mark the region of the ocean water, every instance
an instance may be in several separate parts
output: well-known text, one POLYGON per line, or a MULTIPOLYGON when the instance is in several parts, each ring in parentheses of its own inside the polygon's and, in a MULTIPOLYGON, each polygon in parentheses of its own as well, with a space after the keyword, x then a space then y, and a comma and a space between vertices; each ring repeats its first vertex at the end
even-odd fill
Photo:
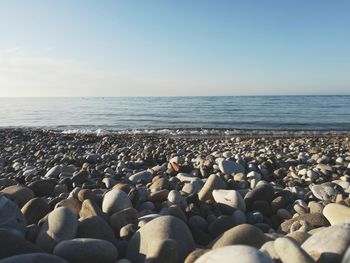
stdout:
POLYGON ((247 97, 112 97, 80 98, 0 98, 0 124, 1 128, 15 127, 28 128, 53 129, 67 133, 76 132, 88 132, 105 133, 109 132, 124 133, 172 133, 209 134, 222 133, 229 134, 262 132, 313 133, 350 133, 350 96, 249 96, 247 97))

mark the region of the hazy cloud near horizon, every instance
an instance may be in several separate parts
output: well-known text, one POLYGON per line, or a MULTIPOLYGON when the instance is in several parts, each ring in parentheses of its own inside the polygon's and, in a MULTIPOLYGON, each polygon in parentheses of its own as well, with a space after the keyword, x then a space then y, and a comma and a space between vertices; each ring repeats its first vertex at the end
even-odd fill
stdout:
POLYGON ((178 1, 145 2, 107 1, 102 5, 99 1, 66 1, 48 2, 33 0, 25 1, 14 0, 4 2, 0 14, 0 97, 75 96, 178 96, 277 95, 350 94, 350 31, 350 18, 347 11, 350 7, 346 2, 336 4, 325 1, 295 1, 291 3, 268 0, 263 4, 259 1, 246 2, 178 1))
POLYGON ((154 76, 140 73, 116 72, 98 69, 77 61, 44 56, 27 56, 12 54, 6 51, 5 55, 0 53, 0 75, 1 97, 12 97, 85 96, 201 96, 268 95, 293 95, 304 94, 306 88, 309 92, 305 94, 345 94, 341 89, 337 90, 328 88, 333 84, 324 76, 319 76, 320 80, 325 77, 321 85, 314 86, 312 77, 308 79, 303 76, 303 81, 299 83, 295 80, 292 87, 288 83, 294 80, 289 80, 284 76, 278 75, 271 79, 269 75, 254 73, 254 79, 246 72, 241 72, 229 79, 225 79, 216 82, 208 76, 204 76, 199 79, 187 79, 177 75, 174 80, 168 77, 154 76), (316 87, 313 93, 312 87, 316 87))
POLYGON ((76 61, 47 57, 34 56, 33 57, 8 55, 0 56, 0 85, 5 88, 1 91, 1 96, 5 97, 20 96, 28 97, 47 96, 134 96, 138 95, 149 96, 160 96, 164 95, 175 96, 180 94, 187 95, 214 95, 215 93, 210 91, 210 82, 202 82, 199 80, 179 80, 163 79, 159 77, 146 76, 141 74, 130 75, 121 73, 110 72, 106 70, 99 70, 80 63, 76 61))

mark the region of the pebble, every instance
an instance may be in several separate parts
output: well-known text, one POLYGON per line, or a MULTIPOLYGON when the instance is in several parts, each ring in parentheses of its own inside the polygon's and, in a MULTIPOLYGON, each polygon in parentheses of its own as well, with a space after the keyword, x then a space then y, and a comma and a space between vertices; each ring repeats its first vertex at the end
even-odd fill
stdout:
POLYGON ((61 201, 56 204, 55 208, 60 207, 66 207, 68 208, 78 217, 79 214, 81 209, 81 202, 75 198, 73 197, 69 197, 61 201))
POLYGON ((21 211, 25 217, 28 225, 33 224, 37 224, 40 219, 41 219, 51 211, 51 210, 47 202, 40 198, 34 198, 30 200, 22 207, 21 211))
POLYGON ((0 229, 0 260, 9 257, 14 256, 18 254, 24 254, 31 253, 42 252, 42 250, 30 242, 24 239, 24 237, 20 235, 16 232, 6 229, 0 229))
POLYGON ((49 178, 58 178, 58 177, 62 170, 62 166, 61 165, 57 165, 48 170, 44 177, 49 178))
POLYGON ((245 171, 244 167, 242 165, 235 162, 223 159, 222 159, 218 161, 218 165, 221 172, 225 174, 229 174, 229 175, 243 172, 245 171))
POLYGON ((129 177, 129 180, 135 184, 141 181, 145 183, 147 183, 151 182, 153 175, 150 171, 141 171, 129 177))
POLYGON ((74 238, 76 235, 78 227, 78 222, 75 216, 71 210, 65 207, 60 207, 55 209, 50 213, 45 221, 41 227, 39 234, 35 243, 44 250, 48 252, 52 252, 55 246, 60 242, 64 240, 68 240, 74 238))
POLYGON ((212 250, 204 254, 195 261, 195 263, 218 263, 216 262, 225 263, 232 263, 234 259, 239 259, 239 262, 250 263, 273 263, 273 260, 262 252, 255 248, 247 246, 241 245, 233 245, 231 246, 227 246, 215 249, 212 250))
POLYGON ((69 262, 80 263, 93 263, 97 262, 102 263, 113 263, 117 260, 118 256, 118 252, 114 245, 107 241, 99 239, 87 238, 76 238, 76 239, 61 241, 54 249, 54 255, 61 257, 69 262))
POLYGON ((314 261, 312 257, 308 254, 294 241, 288 238, 277 238, 274 242, 274 247, 279 257, 283 263, 313 263, 314 261))
POLYGON ((260 200, 264 200, 268 202, 270 204, 274 197, 274 190, 272 186, 264 181, 260 181, 256 187, 251 191, 247 193, 244 199, 246 203, 247 208, 250 209, 255 201, 260 200))
POLYGON ((167 198, 170 203, 175 204, 180 204, 182 201, 183 200, 181 195, 178 191, 174 190, 171 190, 168 194, 167 198))
POLYGON ((135 225, 136 227, 138 224, 138 211, 133 208, 127 208, 113 214, 110 218, 110 225, 113 230, 114 233, 119 233, 121 228, 126 225, 131 224, 135 225))
POLYGON ((340 262, 343 256, 350 245, 350 224, 343 224, 339 225, 336 225, 325 228, 314 234, 310 237, 302 244, 302 248, 317 262, 340 262))
POLYGON ((339 194, 339 191, 338 191, 331 186, 327 184, 324 184, 320 185, 315 185, 311 187, 311 190, 315 197, 320 200, 325 201, 334 200, 337 194, 339 194))
POLYGON ((213 190, 212 193, 214 199, 216 203, 228 206, 232 208, 239 209, 244 212, 245 212, 246 208, 243 198, 239 192, 235 190, 213 190))
POLYGON ((318 213, 313 213, 315 214, 307 214, 301 215, 283 222, 280 226, 280 227, 279 231, 282 233, 289 233, 290 231, 290 229, 293 224, 293 223, 298 222, 304 221, 308 224, 313 228, 316 228, 324 226, 329 226, 329 222, 328 221, 322 214, 318 213))
POLYGON ((23 254, 10 257, 0 260, 0 263, 42 263, 46 262, 55 263, 68 263, 68 262, 60 257, 53 255, 52 255, 45 253, 31 253, 27 254, 23 254))
POLYGON ((37 180, 27 185, 33 191, 35 196, 38 197, 42 197, 49 196, 53 193, 57 180, 53 179, 47 179, 43 180, 37 180))
POLYGON ((112 229, 106 221, 100 217, 96 216, 91 216, 93 217, 88 217, 80 220, 77 231, 76 237, 79 238, 92 238, 105 240, 109 241, 114 240, 115 236, 112 229))
POLYGON ((102 218, 106 217, 105 216, 100 207, 93 201, 89 199, 85 200, 84 200, 81 206, 79 213, 80 218, 86 218, 92 216, 99 216, 102 218))
POLYGON ((4 196, 0 196, 0 229, 7 229, 12 230, 10 229, 17 231, 23 235, 24 235, 25 231, 26 223, 27 225, 26 220, 24 216, 16 204, 4 196))
POLYGON ((216 189, 224 189, 226 188, 226 184, 225 183, 220 177, 215 174, 211 174, 206 181, 204 185, 198 194, 199 200, 204 201, 210 200, 214 200, 212 195, 212 191, 216 189))
POLYGON ((254 247, 259 248, 266 242, 270 240, 260 229, 252 225, 246 224, 241 224, 224 232, 212 245, 213 250, 214 249, 226 246, 235 245, 245 245, 254 247))
POLYGON ((331 225, 335 225, 345 223, 350 223, 350 207, 334 203, 329 203, 331 204, 326 205, 324 209, 323 210, 323 214, 327 219, 330 223, 331 225))
POLYGON ((211 222, 208 228, 208 232, 210 233, 213 238, 215 238, 222 234, 226 231, 234 227, 235 225, 234 219, 230 216, 224 215, 217 217, 213 222, 211 222))
POLYGON ((146 257, 155 253, 154 250, 158 250, 158 249, 164 241, 170 239, 176 241, 177 247, 177 254, 180 262, 183 262, 187 255, 195 249, 195 244, 190 231, 185 223, 181 220, 172 216, 161 216, 154 219, 139 229, 131 239, 128 245, 127 252, 127 259, 134 263, 142 262, 143 263, 146 257))
POLYGON ((102 211, 107 214, 112 214, 119 211, 127 208, 131 208, 132 206, 131 202, 128 196, 124 191, 116 189, 113 189, 105 194, 102 204, 102 211))
POLYGON ((2 190, 1 193, 5 194, 5 196, 6 196, 21 208, 23 205, 27 203, 30 199, 34 197, 34 194, 32 190, 26 187, 19 185, 12 185, 14 186, 9 186, 2 190))

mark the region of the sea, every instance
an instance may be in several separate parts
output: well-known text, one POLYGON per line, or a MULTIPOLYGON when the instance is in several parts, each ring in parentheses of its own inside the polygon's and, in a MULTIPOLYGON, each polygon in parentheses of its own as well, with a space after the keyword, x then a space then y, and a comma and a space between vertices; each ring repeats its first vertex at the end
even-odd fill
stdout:
POLYGON ((64 133, 94 133, 101 135, 109 133, 132 134, 210 135, 261 134, 350 134, 350 96, 221 96, 219 97, 113 97, 29 98, 0 98, 0 129, 11 128, 39 129, 52 130, 64 133))

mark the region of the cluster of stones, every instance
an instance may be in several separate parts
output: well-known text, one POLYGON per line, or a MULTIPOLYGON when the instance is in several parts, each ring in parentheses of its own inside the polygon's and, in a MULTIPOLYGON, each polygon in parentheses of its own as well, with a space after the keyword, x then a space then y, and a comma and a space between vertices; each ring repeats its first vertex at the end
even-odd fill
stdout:
POLYGON ((232 262, 265 263, 279 262, 286 263, 302 262, 343 263, 350 262, 350 143, 347 137, 259 138, 179 138, 110 135, 103 137, 76 134, 68 135, 47 131, 1 130, 0 137, 0 263, 29 262, 76 262, 137 263, 142 262, 175 263, 232 262))

